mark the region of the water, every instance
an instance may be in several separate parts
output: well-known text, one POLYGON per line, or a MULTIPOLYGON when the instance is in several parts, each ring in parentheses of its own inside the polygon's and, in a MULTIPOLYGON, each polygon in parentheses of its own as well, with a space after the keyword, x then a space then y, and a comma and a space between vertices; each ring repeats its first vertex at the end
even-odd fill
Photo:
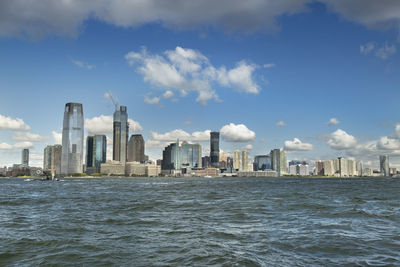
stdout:
POLYGON ((389 266, 400 266, 400 179, 280 179, 230 178, 212 179, 198 178, 152 178, 128 179, 111 178, 107 179, 73 179, 56 182, 26 181, 22 179, 0 179, 0 265, 23 266, 71 265, 102 266, 298 266, 326 265, 333 266, 389 266))

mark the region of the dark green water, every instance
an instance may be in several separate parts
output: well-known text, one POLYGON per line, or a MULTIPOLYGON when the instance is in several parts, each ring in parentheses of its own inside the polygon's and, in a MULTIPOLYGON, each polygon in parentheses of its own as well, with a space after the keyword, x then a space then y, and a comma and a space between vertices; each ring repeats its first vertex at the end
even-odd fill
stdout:
POLYGON ((22 179, 0 179, 0 266, 36 266, 59 265, 109 266, 309 266, 315 265, 334 266, 400 266, 400 179, 256 179, 252 178, 194 179, 153 178, 127 179, 110 178, 106 179, 75 179, 56 182, 26 181, 22 179))

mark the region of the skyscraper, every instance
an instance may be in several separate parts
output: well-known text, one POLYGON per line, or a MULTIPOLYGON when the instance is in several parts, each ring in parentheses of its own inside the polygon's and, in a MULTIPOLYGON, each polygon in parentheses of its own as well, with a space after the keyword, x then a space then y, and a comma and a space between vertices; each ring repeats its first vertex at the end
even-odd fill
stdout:
POLYGON ((272 169, 276 171, 278 174, 280 176, 284 174, 288 173, 287 168, 287 162, 286 153, 284 150, 276 149, 275 149, 270 152, 271 162, 272 169))
POLYGON ((87 148, 86 157, 86 162, 87 172, 90 173, 95 173, 93 172, 99 173, 101 164, 106 162, 106 155, 107 145, 106 136, 104 135, 96 135, 94 136, 89 136, 87 137, 87 141, 86 150, 87 148))
POLYGON ((210 135, 210 152, 211 166, 215 168, 218 168, 219 166, 219 132, 211 132, 210 135))
POLYGON ((255 156, 253 166, 254 171, 264 171, 268 169, 271 169, 271 160, 269 155, 257 155, 259 156, 255 156))
POLYGON ((386 177, 390 176, 389 171, 389 156, 387 155, 381 155, 379 156, 380 162, 380 171, 382 176, 386 177))
POLYGON ((133 134, 135 135, 131 135, 128 145, 128 162, 132 162, 135 161, 140 162, 144 162, 145 160, 145 143, 142 135, 140 134, 133 134))
POLYGON ((235 150, 234 152, 233 161, 233 169, 238 170, 240 170, 240 152, 239 150, 235 150))
POLYGON ((62 150, 62 146, 60 145, 56 145, 52 146, 48 145, 44 150, 44 156, 43 169, 45 170, 49 170, 55 173, 56 174, 60 174, 61 172, 61 164, 62 150))
POLYGON ((181 163, 181 150, 179 145, 179 141, 175 142, 177 143, 172 143, 166 147, 165 148, 163 152, 162 166, 162 170, 176 170, 181 169, 182 164, 181 163))
POLYGON ((242 153, 242 171, 248 171, 248 152, 247 150, 243 150, 242 153))
POLYGON ((83 169, 82 163, 83 159, 83 140, 84 128, 83 109, 82 104, 78 103, 67 103, 65 107, 64 118, 63 122, 62 143, 62 149, 61 172, 62 174, 77 173, 81 173, 83 169))
POLYGON ((129 130, 127 109, 126 106, 117 107, 115 113, 114 111, 113 122, 113 161, 119 161, 123 163, 127 162, 127 150, 129 130))
POLYGON ((22 151, 21 160, 21 164, 28 166, 29 166, 29 149, 23 149, 22 151))
POLYGON ((183 142, 181 148, 181 160, 182 166, 184 166, 192 168, 201 168, 202 166, 202 159, 201 155, 202 155, 201 145, 199 144, 190 144, 186 142, 183 142))

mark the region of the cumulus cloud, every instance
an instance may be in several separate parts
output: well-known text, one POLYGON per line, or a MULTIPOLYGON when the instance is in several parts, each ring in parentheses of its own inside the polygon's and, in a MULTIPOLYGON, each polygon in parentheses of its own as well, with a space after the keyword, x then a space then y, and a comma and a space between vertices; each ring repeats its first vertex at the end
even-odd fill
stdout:
POLYGON ((341 124, 340 123, 340 121, 336 118, 331 118, 326 124, 330 126, 335 125, 341 124))
POLYGON ((279 121, 274 125, 281 127, 283 127, 287 125, 284 121, 281 120, 279 121))
POLYGON ((332 148, 337 150, 348 149, 354 147, 357 143, 357 141, 355 137, 340 129, 339 129, 329 135, 328 137, 327 144, 332 148))
POLYGON ((364 45, 360 45, 360 52, 365 55, 372 53, 377 57, 384 60, 388 58, 390 56, 395 54, 397 50, 396 46, 394 44, 390 44, 386 42, 384 44, 380 45, 374 42, 369 42, 364 45))
POLYGON ((169 142, 173 142, 177 140, 178 139, 181 141, 196 141, 200 142, 205 141, 209 141, 210 139, 210 130, 200 131, 196 131, 191 134, 181 129, 178 129, 168 132, 162 134, 151 131, 150 132, 150 140, 154 141, 169 142))
POLYGON ((247 128, 247 126, 243 124, 238 124, 230 123, 230 124, 223 126, 220 130, 221 137, 226 141, 231 142, 245 142, 254 141, 256 137, 256 133, 247 128))
POLYGON ((10 117, 4 116, 0 114, 0 130, 17 130, 26 131, 31 129, 22 119, 18 118, 15 119, 10 117))
POLYGON ((95 65, 92 65, 88 63, 83 61, 77 60, 72 59, 71 61, 72 63, 80 68, 85 68, 83 69, 91 70, 95 68, 95 65))
MULTIPOLYGON (((101 115, 97 117, 89 118, 85 119, 85 128, 88 132, 90 134, 103 134, 112 133, 113 131, 113 117, 111 116, 101 115)), ((139 132, 143 130, 142 126, 137 122, 131 119, 128 119, 129 127, 129 131, 132 132, 139 132)))
MULTIPOLYGON (((207 57, 197 50, 184 48, 178 46, 173 50, 167 50, 161 55, 151 55, 144 47, 138 52, 132 51, 124 56, 130 66, 135 66, 138 73, 142 74, 145 81, 155 86, 163 89, 168 88, 162 97, 167 98, 174 96, 172 90, 176 90, 183 97, 187 95, 189 91, 197 92, 197 97, 196 101, 205 106, 209 100, 220 101, 217 93, 214 87, 217 85, 231 88, 239 92, 254 94, 258 94, 260 90, 259 86, 254 80, 254 73, 258 66, 244 61, 237 62, 235 67, 228 69, 224 66, 217 68, 211 64, 207 57)), ((145 97, 145 102, 153 104, 157 104, 159 100, 158 96, 152 99, 145 97)))
POLYGON ((144 96, 144 102, 148 104, 158 104, 160 102, 160 98, 158 97, 149 98, 148 96, 144 96))
POLYGON ((284 150, 291 151, 306 151, 313 150, 313 145, 309 143, 304 143, 300 140, 298 138, 294 138, 293 141, 291 141, 289 140, 284 142, 284 150))
POLYGON ((55 131, 52 131, 52 135, 54 142, 54 144, 62 144, 62 133, 59 133, 55 131))
POLYGON ((41 136, 37 134, 35 134, 28 132, 15 132, 12 137, 13 140, 18 141, 22 141, 39 142, 47 139, 50 137, 45 136, 41 136))
POLYGON ((7 143, 0 143, 0 150, 9 150, 18 149, 29 148, 33 147, 33 146, 32 142, 19 142, 11 145, 7 143))
POLYGON ((253 149, 253 145, 251 144, 247 144, 244 148, 243 146, 243 150, 248 150, 249 151, 253 149))
POLYGON ((163 95, 163 97, 167 99, 173 97, 174 95, 174 94, 171 90, 167 90, 163 95))

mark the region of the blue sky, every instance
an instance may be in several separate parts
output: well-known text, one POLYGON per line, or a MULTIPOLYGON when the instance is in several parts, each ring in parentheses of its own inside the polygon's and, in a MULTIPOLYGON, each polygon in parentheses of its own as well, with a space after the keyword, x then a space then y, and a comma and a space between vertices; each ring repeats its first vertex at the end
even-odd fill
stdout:
POLYGON ((392 165, 400 167, 400 114, 398 107, 400 77, 399 46, 400 4, 394 1, 290 1, 247 1, 245 5, 239 0, 223 1, 149 1, 142 5, 137 1, 103 1, 74 1, 43 4, 37 1, 20 6, 21 1, 5 1, 0 4, 0 93, 0 166, 20 163, 21 148, 30 147, 32 165, 41 166, 44 146, 59 142, 65 102, 79 102, 83 104, 87 133, 105 133, 111 137, 109 119, 115 109, 105 94, 110 93, 123 105, 127 105, 133 133, 142 132, 146 141, 146 153, 153 159, 161 158, 162 147, 176 138, 202 143, 204 154, 208 153, 207 130, 221 130, 222 139, 221 148, 226 153, 246 147, 251 155, 264 154, 275 148, 286 148, 289 159, 330 159, 339 156, 353 157, 363 160, 366 166, 377 166, 378 154, 390 154, 392 165))

